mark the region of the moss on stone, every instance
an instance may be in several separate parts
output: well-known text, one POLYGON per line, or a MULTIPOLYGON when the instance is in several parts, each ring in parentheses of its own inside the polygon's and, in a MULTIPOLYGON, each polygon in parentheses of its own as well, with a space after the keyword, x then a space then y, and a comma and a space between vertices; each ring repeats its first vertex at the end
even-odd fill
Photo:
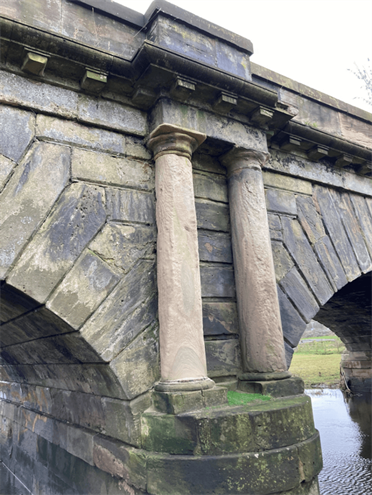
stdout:
POLYGON ((258 400, 267 401, 272 399, 270 398, 272 397, 259 394, 252 394, 234 391, 228 391, 227 394, 228 402, 229 406, 243 405, 248 403, 251 402, 258 400))

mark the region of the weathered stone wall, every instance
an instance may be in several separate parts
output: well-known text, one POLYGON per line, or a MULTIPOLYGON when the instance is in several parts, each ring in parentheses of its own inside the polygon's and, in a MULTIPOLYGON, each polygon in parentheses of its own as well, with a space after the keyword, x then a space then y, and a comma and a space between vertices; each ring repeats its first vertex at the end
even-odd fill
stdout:
MULTIPOLYGON (((266 171, 264 178, 266 186, 266 196, 282 320, 288 362, 290 362, 292 350, 297 345, 308 322, 313 318, 321 318, 319 311, 338 291, 351 282, 372 270, 372 199, 370 190, 368 195, 346 191, 330 184, 331 174, 323 184, 266 171)), ((301 158, 288 155, 282 152, 274 151, 271 160, 275 160, 283 167, 291 161, 304 162, 301 158)), ((339 335, 350 350, 354 341, 358 340, 357 336, 346 335, 333 325, 330 327, 339 335)), ((368 335, 369 329, 365 322, 360 334, 368 335)), ((348 311, 345 307, 345 316, 348 311)))
POLYGON ((109 474, 100 457, 100 433, 137 446, 139 441, 139 414, 150 405, 148 390, 159 377, 157 302, 155 259, 156 234, 154 204, 154 171, 151 156, 141 141, 147 130, 147 115, 137 110, 110 101, 105 102, 61 88, 39 84, 21 77, 1 72, 3 104, 0 108, 1 221, 0 252, 2 281, 0 304, 2 361, 1 372, 2 417, 2 460, 35 493, 75 491, 81 493, 96 493, 97 486, 112 487, 116 494, 123 490, 109 474), (102 467, 102 472, 92 466, 102 467))
POLYGON ((203 306, 203 322, 207 359, 208 375, 216 380, 230 377, 234 378, 240 369, 240 352, 239 337, 231 240, 226 170, 214 157, 200 153, 195 156, 193 161, 194 173, 194 187, 198 227, 199 253, 201 265, 201 275, 203 306))
MULTIPOLYGON (((372 271, 372 194, 370 176, 370 116, 315 95, 256 66, 251 70, 252 43, 162 1, 145 16, 125 10, 105 13, 76 0, 10 0, 0 6, 0 348, 1 461, 34 493, 165 493, 172 485, 175 468, 186 491, 226 493, 226 470, 232 477, 230 493, 240 484, 242 472, 261 473, 272 458, 271 478, 249 476, 244 480, 246 492, 272 493, 280 478, 281 493, 317 493, 316 476, 322 466, 319 445, 306 397, 287 400, 283 420, 292 424, 277 438, 271 408, 282 408, 278 402, 261 412, 272 430, 261 429, 259 415, 237 412, 204 411, 200 420, 163 416, 166 431, 151 437, 150 421, 157 427, 158 412, 148 413, 141 433, 141 414, 150 407, 152 386, 160 379, 157 311, 156 246, 154 163, 144 141, 152 130, 165 122, 203 133, 207 139, 192 158, 199 245, 204 335, 209 377, 233 387, 241 366, 226 170, 218 159, 235 146, 271 154, 263 173, 288 364, 309 318, 322 314, 333 318, 344 288, 357 295, 359 288, 351 285, 372 271), (217 451, 209 436, 212 415, 214 421, 217 451), (153 442, 164 450, 143 451, 153 442), (176 451, 170 450, 167 442, 176 437, 176 451), (210 467, 198 461, 202 451, 210 467), (304 429, 297 419, 306 416, 304 429), (293 407, 298 412, 284 416, 293 407)), ((366 343, 366 334, 345 324, 342 337, 351 353, 350 361, 366 343)))
MULTIPOLYGON (((57 493, 70 489, 80 493, 95 493, 98 485, 119 493, 123 488, 107 474, 122 474, 131 446, 140 446, 140 414, 151 404, 148 391, 159 378, 156 273, 156 234, 153 160, 142 141, 147 131, 147 115, 131 107, 48 85, 1 71, 3 104, 0 108, 1 204, 0 246, 1 265, 0 334, 2 353, 1 380, 2 447, 2 460, 36 494, 52 488, 57 493), (126 444, 118 454, 115 442, 104 438, 114 438, 126 444), (112 458, 117 459, 124 455, 122 463, 113 467, 112 458)), ((199 234, 204 322, 208 373, 213 378, 234 378, 241 366, 231 247, 226 171, 214 157, 201 153, 194 156, 194 184, 199 234)), ((140 479, 137 486, 144 489, 146 480, 140 479)))

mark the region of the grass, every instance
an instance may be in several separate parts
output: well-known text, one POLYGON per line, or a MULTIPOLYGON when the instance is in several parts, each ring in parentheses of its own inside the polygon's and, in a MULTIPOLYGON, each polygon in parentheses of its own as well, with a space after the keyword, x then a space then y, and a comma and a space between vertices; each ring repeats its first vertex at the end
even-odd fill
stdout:
POLYGON ((228 391, 227 393, 227 397, 229 406, 242 405, 258 400, 266 401, 272 399, 270 398, 272 397, 259 394, 251 394, 233 391, 228 391))
POLYGON ((316 337, 317 341, 302 341, 296 349, 295 353, 306 354, 326 355, 331 354, 341 354, 345 348, 341 340, 336 336, 323 336, 321 337, 316 337))
POLYGON ((341 354, 345 348, 340 339, 335 336, 326 336, 318 338, 325 341, 318 341, 302 343, 296 348, 289 371, 294 375, 302 378, 307 388, 314 386, 324 385, 328 387, 334 387, 338 385, 339 379, 341 354), (332 342, 327 340, 332 338, 332 342))

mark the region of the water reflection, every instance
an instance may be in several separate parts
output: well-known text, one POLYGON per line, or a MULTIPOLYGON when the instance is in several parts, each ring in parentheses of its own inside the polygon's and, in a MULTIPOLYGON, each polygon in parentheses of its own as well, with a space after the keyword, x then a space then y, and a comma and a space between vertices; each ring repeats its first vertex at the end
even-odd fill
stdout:
POLYGON ((371 402, 362 397, 345 398, 342 392, 337 389, 315 389, 306 391, 312 400, 315 424, 320 433, 324 466, 319 476, 321 495, 370 495, 372 491, 371 410, 371 402))

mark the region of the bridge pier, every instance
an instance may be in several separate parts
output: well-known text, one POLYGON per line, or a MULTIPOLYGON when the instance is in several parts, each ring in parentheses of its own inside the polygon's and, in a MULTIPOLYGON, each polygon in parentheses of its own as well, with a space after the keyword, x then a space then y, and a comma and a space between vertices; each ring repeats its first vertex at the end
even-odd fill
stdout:
POLYGON ((299 379, 291 379, 286 369, 284 346, 276 288, 260 163, 267 155, 249 150, 235 149, 223 157, 223 163, 228 164, 230 205, 239 320, 243 354, 243 372, 238 381, 239 398, 244 398, 249 391, 281 398, 275 403, 233 407, 227 400, 227 387, 215 385, 207 376, 202 323, 202 306, 196 217, 192 177, 191 154, 206 139, 202 133, 173 124, 160 124, 150 135, 146 145, 154 152, 158 241, 157 257, 159 306, 161 379, 152 393, 152 406, 141 415, 141 446, 149 453, 148 469, 152 494, 177 493, 269 493, 275 484, 279 492, 298 493, 300 483, 304 494, 311 485, 312 493, 317 493, 315 474, 318 470, 310 461, 315 456, 320 463, 319 438, 313 424, 309 399, 303 396, 303 382, 299 379), (264 424, 265 437, 272 428, 271 441, 263 441, 260 428, 264 424), (303 415, 307 415, 305 435, 299 434, 303 415), (288 469, 293 460, 294 455, 298 464, 291 474, 288 469), (228 486, 220 472, 229 469, 228 486), (310 468, 310 478, 300 467, 310 468), (285 425, 286 434, 282 434, 279 425, 285 425), (256 452, 254 445, 261 445, 256 452), (246 476, 247 471, 255 474, 246 476))
POLYGON ((287 368, 307 322, 316 315, 332 322, 352 355, 343 363, 362 387, 370 383, 370 371, 360 356, 370 351, 367 272, 372 268, 372 193, 370 177, 370 116, 251 63, 253 43, 161 0, 154 2, 146 16, 108 2, 64 0, 9 0, 0 7, 1 68, 0 77, 0 459, 34 495, 121 493, 129 495, 319 495, 317 477, 322 465, 319 436, 314 427, 310 399, 303 394, 303 382, 288 375, 287 368))
POLYGON ((348 390, 351 390, 352 393, 356 395, 360 395, 371 398, 372 394, 372 357, 370 351, 358 351, 354 352, 345 350, 341 358, 340 369, 344 380, 348 390))

